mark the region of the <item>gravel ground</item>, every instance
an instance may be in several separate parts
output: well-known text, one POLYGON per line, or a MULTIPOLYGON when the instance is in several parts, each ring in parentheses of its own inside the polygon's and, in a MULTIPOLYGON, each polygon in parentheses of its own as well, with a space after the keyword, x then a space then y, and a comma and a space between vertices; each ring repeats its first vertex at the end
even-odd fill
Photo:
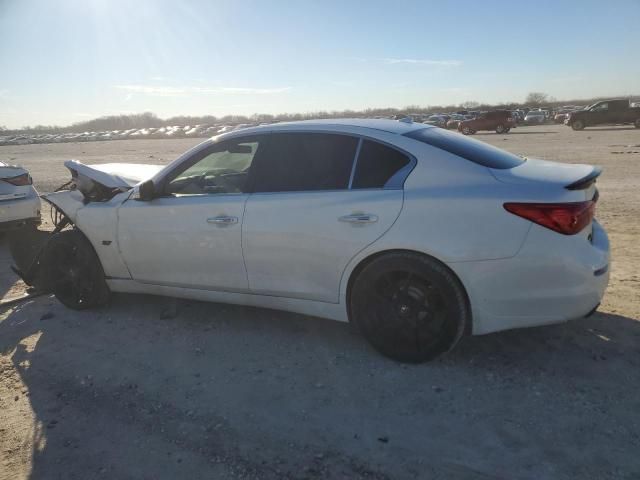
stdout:
MULTIPOLYGON (((0 478, 123 479, 223 478, 512 479, 640 479, 640 255, 638 247, 640 228, 640 130, 622 127, 590 129, 577 133, 563 126, 518 128, 507 135, 480 134, 475 137, 517 153, 566 162, 598 163, 606 168, 599 184, 598 216, 610 234, 614 258, 611 283, 599 314, 562 325, 506 332, 464 339, 456 351, 427 365, 403 366, 375 354, 347 324, 267 310, 134 295, 117 295, 109 307, 91 312, 70 312, 47 295, 0 310, 0 478)), ((61 161, 167 163, 198 140, 142 140, 92 143, 0 147, 0 158, 29 167, 40 191, 51 190, 69 178, 61 161)), ((6 248, 0 247, 0 296, 19 293, 21 287, 10 272, 6 248)))

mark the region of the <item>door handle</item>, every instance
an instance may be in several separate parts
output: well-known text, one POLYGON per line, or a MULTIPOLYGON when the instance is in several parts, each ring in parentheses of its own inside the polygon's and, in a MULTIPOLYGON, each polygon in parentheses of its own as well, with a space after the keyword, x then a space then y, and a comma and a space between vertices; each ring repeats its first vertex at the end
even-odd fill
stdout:
POLYGON ((238 223, 238 218, 234 216, 218 216, 216 217, 212 217, 207 219, 207 223, 223 226, 232 225, 238 223))
POLYGON ((373 223, 377 222, 378 218, 376 215, 370 214, 350 214, 352 215, 347 215, 339 217, 339 221, 352 223, 357 224, 364 224, 373 223))

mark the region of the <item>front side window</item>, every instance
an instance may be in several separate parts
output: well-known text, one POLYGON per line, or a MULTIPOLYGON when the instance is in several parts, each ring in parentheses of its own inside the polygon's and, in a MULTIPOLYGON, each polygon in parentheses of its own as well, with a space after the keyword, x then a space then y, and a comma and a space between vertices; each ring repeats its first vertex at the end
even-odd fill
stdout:
POLYGON ((349 181, 358 142, 357 138, 346 135, 318 133, 272 133, 269 137, 269 144, 264 154, 256 164, 254 175, 255 180, 253 192, 275 192, 337 190, 348 188, 349 181))
POLYGON ((194 195, 232 193, 242 193, 247 191, 249 171, 255 156, 262 142, 258 137, 224 141, 199 154, 200 158, 181 171, 168 182, 164 193, 175 195, 194 195))
POLYGON ((380 143, 368 140, 364 140, 358 157, 352 185, 353 189, 372 188, 383 188, 397 172, 410 163, 409 157, 401 152, 380 143))
POLYGON ((603 103, 598 105, 593 108, 593 111, 598 112, 600 112, 607 111, 609 107, 608 104, 609 103, 603 103))

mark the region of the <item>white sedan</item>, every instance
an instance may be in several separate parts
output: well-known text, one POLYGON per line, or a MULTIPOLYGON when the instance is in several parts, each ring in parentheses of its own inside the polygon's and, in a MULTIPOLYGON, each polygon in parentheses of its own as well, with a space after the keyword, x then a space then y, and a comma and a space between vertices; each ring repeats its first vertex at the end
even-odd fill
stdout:
POLYGON ((41 203, 37 192, 32 184, 32 179, 27 170, 21 167, 8 165, 0 161, 0 232, 14 229, 23 226, 28 223, 36 224, 40 224, 40 211, 41 203))
MULTIPOLYGON (((107 302, 110 292, 135 292, 280 309, 354 323, 375 348, 393 359, 413 362, 426 361, 452 348, 464 334, 484 334, 501 330, 560 322, 585 316, 596 309, 608 284, 609 246, 606 233, 593 217, 598 194, 594 183, 601 169, 586 165, 563 164, 520 157, 455 133, 409 121, 375 120, 326 120, 275 124, 237 130, 206 141, 166 166, 112 164, 91 167, 72 161, 66 163, 78 188, 45 196, 62 214, 61 222, 40 253, 40 282, 70 308, 88 308, 107 302)), ((33 271, 24 273, 31 280, 37 276, 33 271)))

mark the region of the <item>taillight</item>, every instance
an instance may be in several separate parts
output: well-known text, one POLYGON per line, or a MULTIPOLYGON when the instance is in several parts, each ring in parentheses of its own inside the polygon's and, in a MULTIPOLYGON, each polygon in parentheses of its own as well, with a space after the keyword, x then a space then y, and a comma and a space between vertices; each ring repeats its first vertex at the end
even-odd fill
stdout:
POLYGON ((591 201, 564 203, 505 203, 504 208, 509 212, 529 220, 535 223, 565 235, 573 235, 578 233, 590 224, 594 218, 596 201, 592 200, 591 201))
POLYGON ((30 185, 32 184, 32 180, 31 176, 27 173, 25 173, 14 177, 6 178, 2 178, 2 180, 16 186, 23 186, 30 185))

